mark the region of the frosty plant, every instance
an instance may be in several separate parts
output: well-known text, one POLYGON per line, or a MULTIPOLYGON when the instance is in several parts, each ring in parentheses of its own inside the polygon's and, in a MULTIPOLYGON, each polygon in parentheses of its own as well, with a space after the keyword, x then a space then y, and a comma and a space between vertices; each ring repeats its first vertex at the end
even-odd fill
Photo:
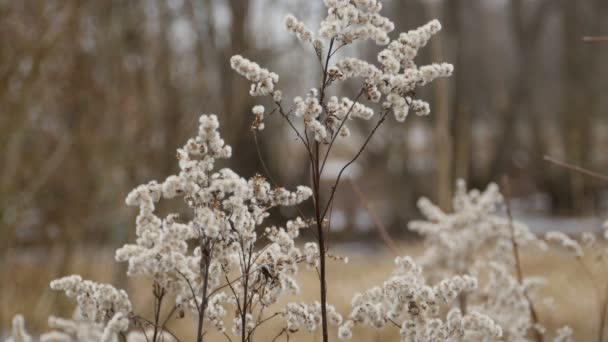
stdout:
POLYGON ((477 288, 477 280, 469 276, 456 276, 442 280, 433 286, 427 285, 421 269, 410 257, 399 258, 395 259, 396 269, 393 275, 380 287, 375 287, 355 296, 352 302, 353 308, 348 320, 339 329, 339 338, 348 339, 352 337, 352 328, 357 325, 367 325, 377 328, 391 327, 397 330, 403 342, 431 341, 489 341, 500 338, 503 330, 488 316, 475 312, 464 314, 457 308, 450 309, 445 318, 441 320, 441 306, 451 304, 459 294, 472 291, 477 288))
MULTIPOLYGON (((259 230, 272 207, 297 205, 313 195, 309 188, 301 186, 294 193, 282 188, 274 188, 260 175, 246 180, 229 169, 214 170, 216 160, 231 157, 231 148, 224 143, 217 131, 219 124, 215 115, 202 115, 198 135, 187 142, 177 153, 180 169, 179 174, 170 176, 162 183, 153 181, 135 188, 127 197, 126 204, 139 207, 136 223, 136 241, 117 250, 116 260, 128 263, 128 276, 145 276, 152 279, 154 308, 151 321, 135 313, 126 292, 107 285, 84 280, 75 275, 52 281, 51 288, 63 291, 78 302, 78 310, 83 319, 96 325, 101 333, 101 341, 113 341, 117 335, 127 338, 126 332, 132 328, 142 328, 138 336, 154 342, 164 340, 173 335, 165 325, 173 318, 188 314, 196 318, 196 340, 201 341, 210 328, 214 328, 232 341, 231 335, 238 336, 241 342, 251 341, 257 328, 276 317, 283 317, 288 325, 280 334, 298 331, 299 313, 305 315, 308 330, 313 331, 321 313, 318 308, 291 304, 284 308, 274 308, 280 296, 287 293, 294 294, 299 290, 294 277, 301 262, 314 268, 319 258, 316 245, 306 245, 302 253, 293 241, 308 224, 300 218, 287 222, 285 228, 271 227, 259 230), (163 218, 156 215, 155 209, 159 200, 181 198, 189 210, 186 215, 170 214, 163 218), (230 322, 230 332, 224 327, 226 321, 230 322)), ((341 317, 334 311, 332 318, 338 325, 341 321, 341 317)))
POLYGON ((461 295, 459 302, 461 311, 474 310, 492 317, 503 329, 505 337, 509 340, 526 340, 531 331, 535 341, 541 342, 543 338, 536 311, 530 297, 530 292, 534 285, 538 285, 538 279, 523 277, 519 257, 519 247, 524 246, 537 246, 543 249, 547 246, 532 233, 526 225, 512 220, 511 216, 503 217, 497 214, 498 208, 504 201, 509 209, 508 192, 505 188, 506 202, 501 194, 497 185, 492 183, 483 191, 475 190, 467 190, 465 182, 460 180, 457 185, 453 201, 454 212, 447 214, 424 197, 419 200, 418 205, 426 220, 409 222, 408 228, 424 236, 425 251, 419 261, 433 279, 463 274, 467 274, 480 277, 485 276, 486 280, 479 291, 461 295))
MULTIPOLYGON (((427 220, 413 221, 408 224, 409 229, 418 233, 424 237, 425 251, 419 260, 430 279, 438 281, 446 277, 452 277, 466 274, 485 279, 477 291, 470 291, 459 296, 460 312, 474 311, 486 315, 502 327, 504 339, 511 341, 531 341, 544 342, 547 333, 541 323, 533 299, 540 299, 533 290, 544 284, 544 279, 537 277, 524 277, 519 253, 520 247, 536 247, 541 250, 546 250, 547 246, 545 242, 532 233, 526 225, 513 220, 510 204, 510 192, 508 178, 504 177, 502 195, 499 188, 495 183, 490 183, 484 191, 468 190, 464 181, 458 180, 453 201, 453 212, 446 213, 425 198, 420 198, 417 205, 427 220), (498 209, 503 203, 506 210, 506 217, 498 215, 498 209)), ((566 246, 577 255, 582 255, 582 249, 577 242, 560 233, 553 232, 547 235, 547 240, 556 240, 566 246)), ((555 341, 570 341, 572 330, 566 326, 555 332, 555 341)), ((488 342, 497 338, 486 338, 488 342)))
POLYGON ((430 111, 428 103, 415 98, 415 88, 426 85, 437 78, 450 76, 453 70, 452 64, 435 64, 419 67, 413 62, 420 48, 424 47, 430 38, 441 29, 440 23, 434 20, 419 28, 400 35, 391 41, 389 34, 394 28, 394 24, 380 13, 382 6, 378 0, 324 0, 328 15, 321 23, 317 32, 310 31, 305 24, 292 15, 285 17, 285 28, 303 43, 311 46, 319 63, 319 85, 309 90, 304 97, 295 97, 290 105, 284 99, 278 85, 280 76, 239 55, 233 56, 230 61, 232 68, 251 82, 250 96, 268 97, 272 103, 269 110, 260 105, 255 106, 252 111, 255 116, 252 126, 253 133, 265 129, 264 117, 277 112, 284 119, 305 149, 310 163, 315 232, 319 251, 320 303, 321 307, 323 342, 328 341, 328 312, 326 274, 327 238, 333 201, 344 171, 359 158, 378 129, 391 112, 397 121, 403 122, 410 111, 418 115, 428 115, 430 111), (358 151, 340 170, 332 186, 327 189, 322 188, 321 181, 324 170, 337 139, 347 139, 350 133, 348 123, 352 119, 376 121, 358 151), (387 46, 378 55, 378 65, 352 57, 338 58, 337 52, 343 47, 358 41, 373 40, 376 44, 387 46), (352 98, 329 95, 330 88, 341 82, 352 79, 360 84, 358 92, 352 98), (375 110, 369 104, 380 104, 375 110))

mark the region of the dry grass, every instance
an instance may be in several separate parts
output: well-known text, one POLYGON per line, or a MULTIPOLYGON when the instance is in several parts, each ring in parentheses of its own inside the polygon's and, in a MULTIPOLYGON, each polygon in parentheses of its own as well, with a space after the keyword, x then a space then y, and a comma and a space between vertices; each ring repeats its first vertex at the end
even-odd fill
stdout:
MULTIPOLYGON (((46 319, 49 314, 69 316, 73 305, 61 295, 48 290, 48 282, 62 273, 66 274, 77 273, 94 280, 109 282, 128 289, 130 294, 137 294, 133 299, 137 312, 150 312, 151 301, 147 300, 151 290, 148 283, 142 279, 131 280, 124 277, 123 267, 114 263, 110 250, 83 250, 67 264, 63 264, 59 257, 46 258, 43 266, 38 258, 18 258, 14 255, 6 255, 3 261, 5 273, 0 291, 0 313, 2 320, 2 332, 9 327, 10 317, 18 312, 26 316, 28 330, 39 331, 46 329, 46 319)), ((542 323, 551 331, 565 324, 574 328, 576 341, 596 340, 599 314, 599 300, 596 295, 591 280, 579 263, 561 251, 551 251, 546 253, 523 251, 524 275, 537 275, 547 277, 548 284, 542 295, 555 300, 552 307, 543 302, 536 303, 542 323)), ((350 299, 354 293, 381 283, 392 272, 392 256, 384 252, 361 254, 352 248, 342 252, 352 260, 347 264, 331 263, 328 282, 330 302, 344 313, 348 312, 350 299)), ((304 270, 300 275, 303 293, 297 300, 311 301, 316 299, 317 293, 316 273, 304 270)), ((358 329, 356 333, 357 341, 390 341, 389 336, 397 336, 394 326, 384 331, 358 329)), ((187 317, 172 326, 172 330, 185 341, 190 340, 191 323, 187 317)), ((258 341, 270 341, 278 330, 278 321, 269 325, 255 336, 258 341)), ((312 334, 302 333, 289 340, 294 341, 318 341, 321 337, 312 334)), ((420 250, 420 245, 400 245, 403 254, 416 255, 420 250)), ((598 264, 592 271, 599 276, 595 280, 603 290, 606 278, 598 264)), ((591 265, 594 260, 586 260, 586 264, 591 265)), ((220 340, 211 337, 211 341, 220 340)))

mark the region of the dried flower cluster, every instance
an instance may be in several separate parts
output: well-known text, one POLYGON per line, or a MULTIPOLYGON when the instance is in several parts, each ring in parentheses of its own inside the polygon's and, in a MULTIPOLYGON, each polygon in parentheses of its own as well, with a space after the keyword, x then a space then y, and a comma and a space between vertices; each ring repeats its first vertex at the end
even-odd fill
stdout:
MULTIPOLYGON (((418 200, 419 207, 427 221, 410 221, 408 228, 422 235, 427 248, 420 261, 432 279, 440 279, 444 277, 462 274, 466 274, 485 279, 478 290, 461 296, 459 303, 462 309, 473 310, 491 317, 503 330, 503 337, 510 341, 533 341, 545 334, 545 330, 538 320, 534 306, 535 290, 544 284, 544 279, 536 277, 523 277, 519 260, 519 247, 535 247, 542 251, 547 249, 546 243, 538 238, 523 224, 497 214, 498 208, 504 201, 497 184, 490 184, 484 192, 476 190, 467 191, 465 181, 458 181, 453 203, 453 213, 445 213, 425 198, 418 200)), ((576 252, 578 244, 563 233, 550 233, 547 240, 557 240, 576 252)), ((567 341, 566 334, 562 334, 563 339, 567 341)))
POLYGON ((295 192, 273 187, 260 175, 246 180, 229 169, 213 170, 217 158, 230 158, 230 149, 219 136, 217 117, 203 114, 200 121, 199 134, 178 151, 180 174, 168 177, 162 184, 152 182, 137 188, 127 198, 127 204, 140 206, 140 213, 137 219, 137 240, 135 245, 127 245, 117 251, 117 260, 129 262, 129 275, 147 275, 153 278, 162 293, 175 296, 175 304, 209 320, 219 331, 224 332, 224 319, 228 311, 226 305, 237 307, 231 331, 236 335, 250 334, 263 317, 254 317, 253 307, 262 309, 273 305, 283 293, 297 293, 299 289, 294 277, 299 263, 305 260, 293 241, 307 225, 301 218, 288 222, 286 228, 270 227, 259 236, 259 227, 269 215, 268 211, 273 207, 297 205, 311 196, 311 189, 299 186, 295 192), (162 219, 154 215, 155 203, 162 198, 169 199, 181 197, 193 213, 191 221, 185 222, 175 213, 162 219), (190 242, 197 246, 193 249, 188 248, 190 242))
MULTIPOLYGON (((451 76, 454 67, 446 63, 417 67, 414 61, 419 49, 426 45, 429 39, 441 29, 440 22, 434 20, 419 28, 399 35, 398 39, 390 40, 388 34, 395 28, 391 21, 380 15, 381 5, 379 1, 373 0, 344 1, 339 0, 325 0, 329 15, 322 21, 316 37, 306 26, 293 15, 288 15, 285 20, 286 29, 302 41, 313 45, 320 59, 326 46, 322 39, 330 39, 328 58, 341 47, 357 40, 373 40, 380 45, 389 45, 378 54, 379 67, 359 59, 350 57, 337 60, 333 66, 327 65, 324 71, 326 76, 320 89, 312 88, 304 98, 297 96, 294 100, 295 109, 283 115, 292 114, 303 119, 304 126, 313 134, 315 140, 322 142, 339 135, 345 137, 349 135, 349 130, 345 123, 348 119, 359 118, 369 121, 374 115, 374 110, 360 103, 360 96, 364 95, 373 102, 379 102, 385 96, 382 108, 387 112, 391 110, 398 121, 404 121, 410 110, 419 115, 427 115, 431 112, 428 103, 412 97, 417 87, 426 85, 436 79, 451 76), (335 81, 342 81, 357 77, 364 78, 361 93, 354 101, 345 96, 340 100, 333 95, 326 104, 320 95, 329 84, 335 81), (343 45, 332 50, 337 41, 343 45)), ((251 96, 271 95, 276 105, 282 108, 282 94, 276 87, 278 75, 239 55, 231 57, 231 66, 238 73, 252 82, 251 96)), ((259 129, 263 114, 256 105, 254 127, 259 129)))
POLYGON ((392 277, 385 281, 382 287, 375 287, 355 296, 352 302, 353 308, 348 320, 339 328, 339 336, 344 339, 352 338, 352 328, 357 325, 369 325, 376 328, 382 328, 387 325, 391 325, 397 328, 402 341, 476 341, 486 338, 499 338, 503 335, 501 328, 489 317, 474 311, 463 315, 459 308, 452 308, 442 320, 440 306, 450 304, 462 293, 469 293, 477 288, 477 280, 469 276, 458 276, 447 278, 432 286, 428 285, 422 273, 422 269, 409 257, 395 259, 396 269, 392 277))
POLYGON ((544 248, 544 243, 529 231, 528 227, 518 222, 510 222, 507 218, 497 215, 497 210, 503 199, 497 184, 491 184, 482 192, 475 190, 467 191, 465 181, 458 181, 453 202, 453 213, 445 213, 426 198, 421 198, 418 202, 418 206, 422 213, 426 217, 427 221, 413 221, 408 224, 409 229, 422 235, 425 239, 426 250, 420 261, 425 269, 445 270, 447 275, 467 273, 475 273, 476 264, 474 258, 478 257, 484 248, 494 245, 494 249, 488 250, 496 263, 512 265, 514 261, 510 245, 512 236, 519 246, 534 245, 544 248))
POLYGON ((111 341, 119 333, 125 332, 129 327, 129 317, 131 313, 132 306, 127 294, 124 290, 117 290, 113 286, 105 284, 100 284, 87 280, 83 280, 80 276, 74 275, 52 281, 50 285, 53 290, 63 291, 70 298, 75 298, 78 303, 78 310, 83 318, 91 322, 105 325, 100 341, 111 341))

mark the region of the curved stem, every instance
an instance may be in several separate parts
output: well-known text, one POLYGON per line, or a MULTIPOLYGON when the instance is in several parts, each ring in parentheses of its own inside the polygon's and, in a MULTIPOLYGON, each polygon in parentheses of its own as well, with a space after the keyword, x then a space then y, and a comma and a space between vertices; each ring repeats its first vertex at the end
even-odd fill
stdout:
POLYGON ((365 89, 361 89, 361 90, 353 102, 341 123, 337 130, 334 134, 327 149, 321 165, 321 169, 320 172, 322 173, 331 150, 334 144, 336 138, 339 134, 340 131, 349 117, 354 107, 358 102, 359 98, 363 95, 365 89))
POLYGON ((382 116, 370 134, 367 138, 362 146, 354 157, 345 165, 343 167, 340 171, 336 180, 332 188, 329 200, 328 200, 322 215, 321 217, 325 217, 332 201, 333 201, 336 192, 343 173, 348 167, 356 161, 365 149, 379 127, 385 120, 389 112, 390 108, 388 108, 382 116))

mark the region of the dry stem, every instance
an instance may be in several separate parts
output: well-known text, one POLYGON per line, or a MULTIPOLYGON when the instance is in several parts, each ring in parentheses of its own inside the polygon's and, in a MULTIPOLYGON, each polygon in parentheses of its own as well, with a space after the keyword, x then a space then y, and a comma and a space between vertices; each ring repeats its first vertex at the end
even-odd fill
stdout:
POLYGON ((511 195, 510 190, 509 178, 505 175, 502 180, 503 192, 505 199, 505 203, 511 235, 512 248, 514 256, 517 280, 529 305, 530 314, 534 325, 533 329, 535 337, 538 342, 543 342, 543 334, 538 330, 539 322, 539 318, 532 301, 523 284, 523 273, 519 251, 519 247, 515 235, 515 228, 513 222, 513 218, 511 210, 510 201, 511 195))

